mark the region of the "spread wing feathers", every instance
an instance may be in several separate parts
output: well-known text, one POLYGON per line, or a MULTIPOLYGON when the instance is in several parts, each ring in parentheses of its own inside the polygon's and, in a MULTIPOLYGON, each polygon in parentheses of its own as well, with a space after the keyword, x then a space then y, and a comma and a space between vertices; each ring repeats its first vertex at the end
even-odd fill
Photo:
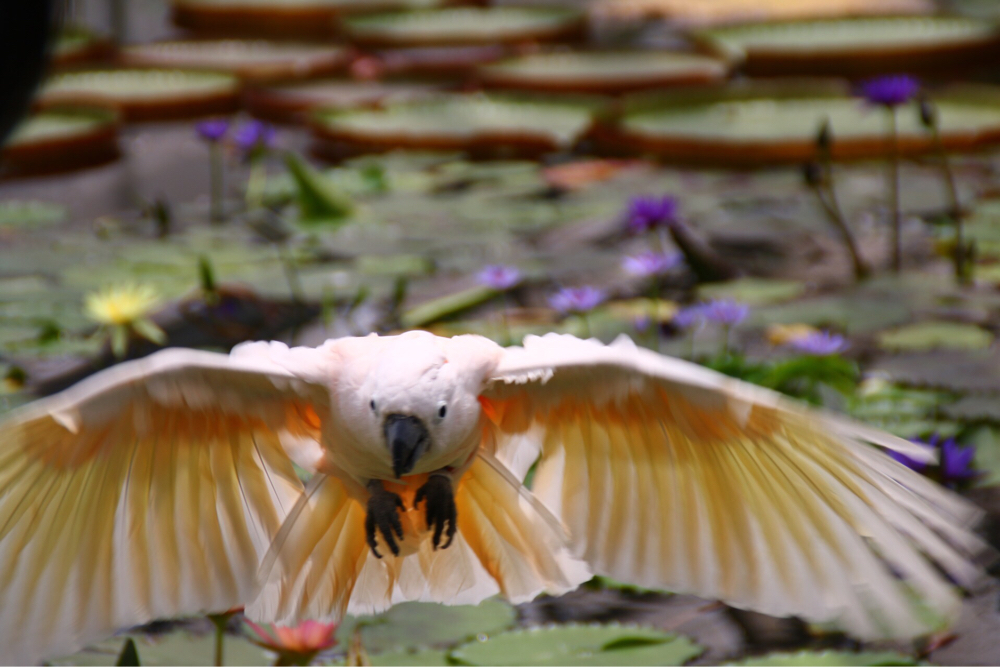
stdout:
POLYGON ((56 396, 35 402, 0 423, 0 663, 27 664, 46 656, 64 654, 120 628, 158 618, 202 611, 224 611, 253 598, 260 560, 302 488, 279 441, 279 430, 301 436, 314 431, 328 399, 323 388, 300 380, 258 350, 241 358, 188 350, 169 350, 109 369, 56 396))
MULTIPOLYGON (((336 476, 316 475, 284 525, 261 569, 266 582, 258 599, 245 610, 249 617, 262 622, 291 623, 304 618, 338 621, 346 614, 373 614, 387 609, 390 605, 412 600, 456 604, 476 604, 500 591, 514 602, 528 601, 543 591, 558 594, 571 590, 591 577, 586 565, 569 555, 559 522, 501 465, 489 456, 478 457, 456 488, 458 531, 450 548, 434 550, 423 517, 423 508, 414 511, 412 500, 418 484, 389 486, 401 495, 408 510, 401 515, 405 535, 399 557, 374 558, 364 539, 365 508, 336 476)), ((380 537, 379 552, 390 554, 380 537)))
POLYGON ((959 607, 959 595, 940 570, 962 585, 971 585, 981 573, 971 560, 983 546, 968 527, 978 518, 971 506, 870 446, 868 442, 922 456, 912 443, 800 406, 772 392, 722 376, 696 365, 641 350, 624 337, 610 346, 563 335, 527 338, 523 348, 509 348, 482 398, 486 413, 507 437, 497 442, 497 456, 521 477, 541 452, 533 490, 564 523, 575 552, 599 573, 640 585, 696 594, 779 616, 797 615, 815 622, 832 622, 860 637, 915 636, 955 618, 959 607))

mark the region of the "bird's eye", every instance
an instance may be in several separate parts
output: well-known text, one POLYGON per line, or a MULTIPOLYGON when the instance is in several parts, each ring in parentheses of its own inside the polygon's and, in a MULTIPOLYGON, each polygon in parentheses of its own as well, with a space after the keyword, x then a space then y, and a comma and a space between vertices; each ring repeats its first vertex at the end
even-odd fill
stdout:
POLYGON ((374 399, 372 399, 369 404, 372 411, 374 412, 377 410, 376 403, 374 399))
POLYGON ((446 416, 447 412, 447 407, 445 404, 441 404, 438 409, 438 417, 443 419, 446 416))

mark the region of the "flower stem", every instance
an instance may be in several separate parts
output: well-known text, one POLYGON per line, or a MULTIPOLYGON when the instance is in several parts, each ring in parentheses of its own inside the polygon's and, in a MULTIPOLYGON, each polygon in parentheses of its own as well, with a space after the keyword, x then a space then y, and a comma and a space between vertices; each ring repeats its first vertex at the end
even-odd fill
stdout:
POLYGON ((814 186, 813 190, 819 202, 833 225, 840 235, 843 243, 851 258, 855 279, 859 281, 869 276, 869 269, 861 257, 856 241, 845 219, 834 190, 832 182, 828 182, 826 197, 820 186, 814 186))
POLYGON ((217 143, 213 143, 210 147, 210 211, 211 221, 217 223, 225 220, 223 199, 224 195, 223 190, 224 167, 222 149, 217 143))
POLYGON ((260 207, 262 203, 264 186, 266 178, 266 169, 262 157, 255 157, 251 159, 250 170, 246 193, 246 198, 247 208, 252 210, 260 207))
POLYGON ((953 254, 954 273, 956 281, 959 285, 969 284, 970 276, 967 267, 966 249, 964 235, 964 213, 961 206, 954 174, 943 143, 938 126, 934 124, 932 128, 933 138, 938 155, 949 198, 950 211, 955 228, 955 234, 953 254))
POLYGON ((586 314, 581 312, 578 316, 583 325, 583 338, 587 339, 591 338, 591 331, 588 318, 586 314))
POLYGON ((898 131, 897 112, 895 107, 888 108, 891 146, 891 155, 889 173, 889 184, 890 204, 892 219, 892 268, 895 273, 901 272, 902 258, 900 196, 900 152, 898 131))

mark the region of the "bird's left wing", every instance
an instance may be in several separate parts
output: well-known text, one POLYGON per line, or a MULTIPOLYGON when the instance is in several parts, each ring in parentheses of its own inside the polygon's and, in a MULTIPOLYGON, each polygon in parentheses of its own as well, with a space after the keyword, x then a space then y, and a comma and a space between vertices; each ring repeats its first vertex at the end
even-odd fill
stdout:
POLYGON ((639 349, 626 337, 609 346, 568 336, 527 337, 523 348, 509 348, 481 398, 485 411, 505 437, 498 439, 497 456, 521 476, 538 460, 532 489, 565 524, 574 552, 600 573, 634 584, 696 594, 779 616, 796 615, 815 622, 832 622, 860 637, 914 637, 954 619, 959 607, 959 594, 944 575, 965 586, 980 576, 972 558, 982 545, 969 528, 977 514, 966 502, 901 465, 869 443, 921 457, 925 452, 911 443, 849 421, 809 409, 775 393, 686 362, 639 349))
POLYGON ((0 664, 24 664, 71 651, 120 628, 185 613, 223 611, 252 601, 259 562, 302 489, 279 439, 316 437, 330 398, 322 385, 296 372, 295 363, 321 367, 320 350, 289 350, 279 344, 252 344, 230 356, 191 350, 170 349, 102 372, 57 395, 35 402, 0 421, 0 664))

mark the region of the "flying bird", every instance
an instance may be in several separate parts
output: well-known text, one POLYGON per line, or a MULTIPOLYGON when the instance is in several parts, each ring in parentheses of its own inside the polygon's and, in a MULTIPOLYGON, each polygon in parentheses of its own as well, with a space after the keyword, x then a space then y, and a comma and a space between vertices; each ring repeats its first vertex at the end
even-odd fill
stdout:
POLYGON ((406 599, 471 604, 498 593, 515 603, 572 589, 596 573, 634 584, 720 599, 734 606, 835 625, 860 638, 917 636, 948 624, 959 612, 961 591, 982 577, 975 558, 984 546, 971 529, 978 513, 966 502, 895 461, 879 447, 926 459, 924 448, 835 415, 813 410, 768 390, 636 346, 624 336, 610 345, 552 333, 506 349, 480 336, 437 337, 424 331, 398 335, 334 339, 314 349, 262 342, 239 345, 229 355, 174 348, 108 369, 55 396, 26 405, 0 421, 0 662, 26 663, 67 653, 117 630, 159 618, 245 606, 248 617, 261 623, 340 619, 345 613, 373 613, 406 599), (313 474, 303 485, 295 465, 313 474), (531 490, 522 483, 533 466, 531 490))

